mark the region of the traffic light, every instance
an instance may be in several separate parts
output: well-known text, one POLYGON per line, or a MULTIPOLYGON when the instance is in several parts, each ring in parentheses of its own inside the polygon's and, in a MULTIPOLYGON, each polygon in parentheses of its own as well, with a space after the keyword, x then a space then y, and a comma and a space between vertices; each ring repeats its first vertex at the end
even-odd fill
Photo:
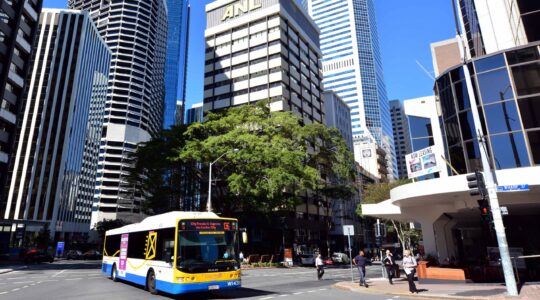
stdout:
POLYGON ((489 201, 485 198, 484 198, 477 201, 479 205, 479 209, 481 213, 481 217, 483 221, 487 223, 491 222, 491 215, 489 201))
POLYGON ((469 194, 472 196, 478 196, 487 197, 487 191, 482 172, 481 172, 477 170, 474 174, 468 175, 466 177, 468 184, 469 190, 469 194))

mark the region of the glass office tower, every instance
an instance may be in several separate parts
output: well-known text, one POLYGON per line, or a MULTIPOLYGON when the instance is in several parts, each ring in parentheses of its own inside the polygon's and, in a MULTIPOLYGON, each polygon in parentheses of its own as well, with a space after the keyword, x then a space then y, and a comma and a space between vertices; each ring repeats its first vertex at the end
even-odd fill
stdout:
POLYGON ((188 0, 167 0, 168 16, 168 33, 165 81, 165 95, 164 118, 163 128, 167 129, 175 124, 183 124, 183 111, 178 111, 177 101, 182 102, 182 107, 185 107, 185 81, 187 61, 187 51, 189 24, 189 16, 190 8, 188 0))
MULTIPOLYGON (((351 108, 351 118, 353 138, 356 143, 370 139, 374 139, 378 145, 388 147, 382 143, 385 139, 391 143, 389 148, 392 158, 391 164, 396 165, 394 149, 392 127, 380 53, 374 4, 372 0, 309 0, 309 13, 320 30, 320 48, 323 53, 322 65, 324 89, 333 91, 343 99, 351 108)), ((393 174, 397 177, 397 171, 393 174)), ((398 170, 394 166, 393 170, 398 170)))

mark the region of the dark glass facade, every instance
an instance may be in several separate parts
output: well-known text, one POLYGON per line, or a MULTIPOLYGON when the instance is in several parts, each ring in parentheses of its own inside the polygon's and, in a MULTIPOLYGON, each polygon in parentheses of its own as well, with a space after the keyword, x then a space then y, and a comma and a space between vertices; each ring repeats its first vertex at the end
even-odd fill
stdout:
MULTIPOLYGON (((476 96, 482 126, 486 137, 491 165, 497 169, 505 169, 532 166, 540 164, 540 86, 540 50, 538 45, 516 48, 468 62, 466 66, 470 71, 473 91, 476 96)), ((463 66, 461 65, 439 76, 434 88, 441 105, 444 138, 446 153, 453 167, 461 173, 469 173, 481 168, 480 157, 480 150, 473 121, 469 96, 463 74, 463 66)))

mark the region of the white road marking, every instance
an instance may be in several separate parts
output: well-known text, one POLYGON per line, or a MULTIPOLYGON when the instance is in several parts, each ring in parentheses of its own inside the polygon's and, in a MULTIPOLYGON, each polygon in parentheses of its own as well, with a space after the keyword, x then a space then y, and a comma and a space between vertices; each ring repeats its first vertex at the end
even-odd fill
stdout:
POLYGON ((262 300, 272 299, 275 297, 271 296, 270 297, 266 297, 259 299, 262 300))
POLYGON ((293 295, 299 295, 305 293, 303 292, 297 292, 293 293, 293 295))
POLYGON ((22 284, 31 283, 34 281, 23 281, 19 282, 12 282, 12 284, 22 284))
POLYGON ((57 273, 52 276, 53 278, 56 277, 66 271, 66 269, 63 270, 57 273))
POLYGON ((7 292, 0 292, 0 295, 9 293, 7 292))
POLYGON ((83 278, 66 278, 68 279, 64 279, 67 280, 80 280, 83 278))
POLYGON ((283 294, 278 297, 286 297, 289 295, 285 294, 283 294))
POLYGON ((28 288, 30 286, 27 285, 25 286, 22 287, 24 288, 28 288))
POLYGON ((11 291, 14 292, 20 290, 20 288, 16 288, 11 291))

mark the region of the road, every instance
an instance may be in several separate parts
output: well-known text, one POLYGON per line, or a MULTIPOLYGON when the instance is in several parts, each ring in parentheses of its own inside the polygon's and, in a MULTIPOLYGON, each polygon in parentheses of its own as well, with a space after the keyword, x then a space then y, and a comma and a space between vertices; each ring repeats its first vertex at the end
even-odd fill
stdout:
MULTIPOLYGON (((123 282, 114 282, 100 273, 100 261, 58 261, 51 264, 30 265, 27 269, 20 270, 0 275, 0 300, 19 299, 72 299, 83 300, 106 299, 188 299, 193 300, 230 299, 257 299, 261 300, 284 299, 314 300, 319 299, 358 299, 359 293, 333 288, 335 282, 350 280, 350 269, 327 268, 323 281, 317 281, 315 268, 265 269, 244 270, 242 281, 243 288, 238 290, 194 294, 187 296, 174 296, 163 294, 155 296, 150 294, 140 287, 123 282)), ((361 295, 362 299, 374 300, 385 299, 405 299, 397 297, 365 293, 361 295)), ((368 278, 380 277, 380 267, 374 266, 368 269, 368 278)))

